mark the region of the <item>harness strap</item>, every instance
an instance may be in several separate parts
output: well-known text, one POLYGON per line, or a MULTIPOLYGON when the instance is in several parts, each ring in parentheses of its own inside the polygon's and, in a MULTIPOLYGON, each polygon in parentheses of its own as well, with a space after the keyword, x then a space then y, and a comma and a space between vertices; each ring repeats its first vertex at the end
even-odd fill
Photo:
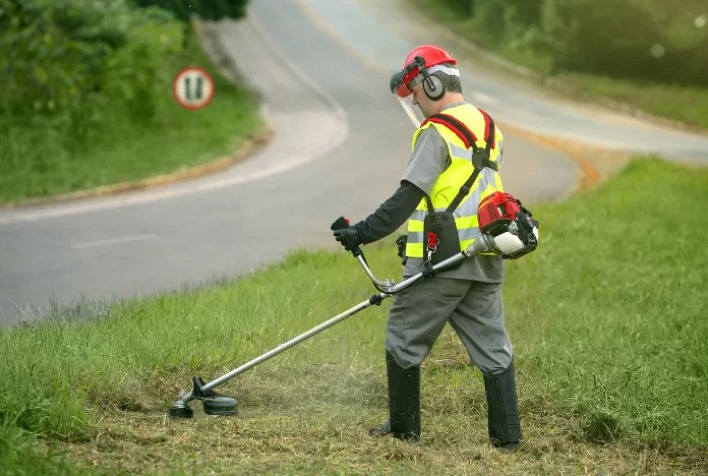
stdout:
MULTIPOLYGON (((421 127, 429 122, 440 124, 445 126, 460 138, 467 148, 472 148, 473 152, 477 152, 479 148, 476 144, 477 139, 473 132, 463 123, 456 118, 450 115, 440 113, 428 117, 421 125, 421 127)), ((483 115, 485 122, 485 140, 486 142, 485 149, 489 155, 492 148, 495 148, 495 126, 491 117, 483 109, 477 109, 483 115)))
MULTIPOLYGON (((458 207, 461 202, 470 192, 472 186, 483 168, 488 167, 494 170, 498 170, 498 164, 490 160, 491 149, 495 147, 495 127, 494 122, 490 116, 482 109, 478 109, 483 116, 485 121, 485 149, 480 149, 476 144, 476 137, 466 125, 454 117, 446 114, 436 114, 429 117, 423 124, 430 122, 440 124, 445 126, 459 137, 467 148, 472 148, 473 153, 472 162, 474 170, 472 174, 462 186, 456 196, 447 208, 447 212, 451 213, 458 207)), ((430 197, 426 195, 429 214, 434 211, 430 197)))
POLYGON ((476 136, 464 124, 453 117, 445 114, 440 113, 428 117, 421 126, 429 122, 444 125, 459 137, 467 149, 472 148, 473 152, 475 152, 480 149, 476 144, 476 136))

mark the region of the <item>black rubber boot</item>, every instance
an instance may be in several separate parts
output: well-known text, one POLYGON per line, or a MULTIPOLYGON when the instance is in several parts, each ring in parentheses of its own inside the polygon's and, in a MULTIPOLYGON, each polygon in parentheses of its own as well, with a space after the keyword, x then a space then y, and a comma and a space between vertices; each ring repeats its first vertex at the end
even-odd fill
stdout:
POLYGON ((386 356, 389 402, 389 419, 382 427, 369 430, 369 435, 380 436, 391 434, 397 438, 416 442, 420 440, 421 429, 420 416, 420 366, 404 369, 398 366, 392 355, 387 352, 386 356))
POLYGON ((491 442, 493 446, 514 452, 519 446, 521 441, 521 429, 516 390, 514 365, 512 360, 511 364, 503 373, 484 375, 485 390, 488 408, 488 429, 491 442))

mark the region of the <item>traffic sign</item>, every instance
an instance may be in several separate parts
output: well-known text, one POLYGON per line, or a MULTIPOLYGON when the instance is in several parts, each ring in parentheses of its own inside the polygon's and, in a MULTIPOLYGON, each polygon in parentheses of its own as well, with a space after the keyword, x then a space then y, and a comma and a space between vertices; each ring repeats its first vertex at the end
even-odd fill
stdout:
POLYGON ((215 85, 211 76, 203 69, 199 67, 188 67, 181 70, 175 77, 173 83, 173 93, 175 98, 179 105, 187 109, 194 110, 207 106, 212 99, 215 91, 215 85))

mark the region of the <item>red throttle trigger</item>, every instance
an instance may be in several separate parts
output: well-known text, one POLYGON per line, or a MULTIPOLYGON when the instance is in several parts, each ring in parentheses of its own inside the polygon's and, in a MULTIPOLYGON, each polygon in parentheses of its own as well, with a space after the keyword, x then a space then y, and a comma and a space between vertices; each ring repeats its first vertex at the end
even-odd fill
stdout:
POLYGON ((427 248, 430 253, 434 253, 436 250, 439 243, 439 241, 436 233, 432 232, 429 232, 427 238, 427 248))
POLYGON ((424 278, 432 277, 434 274, 433 267, 432 256, 435 252, 439 243, 438 235, 434 232, 428 232, 426 238, 426 247, 423 262, 423 269, 422 273, 424 278))

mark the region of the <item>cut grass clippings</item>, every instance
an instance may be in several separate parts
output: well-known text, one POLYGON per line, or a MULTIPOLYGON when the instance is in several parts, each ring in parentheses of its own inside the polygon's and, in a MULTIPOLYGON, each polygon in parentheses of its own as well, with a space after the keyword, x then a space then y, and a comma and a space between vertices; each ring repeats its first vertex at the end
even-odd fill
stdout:
MULTIPOLYGON (((515 347, 518 389, 525 443, 515 456, 495 451, 487 443, 485 391, 479 371, 469 366, 465 349, 447 328, 422 367, 422 444, 367 437, 367 428, 381 423, 388 416, 383 342, 388 299, 381 307, 374 306, 224 384, 219 391, 239 398, 240 414, 234 418, 206 417, 197 402, 193 420, 171 421, 166 410, 196 374, 208 382, 369 297, 374 289, 348 252, 296 251, 281 263, 248 277, 190 292, 106 305, 87 322, 79 317, 92 308, 57 311, 50 322, 0 330, 0 344, 6 358, 0 370, 0 425, 14 437, 4 444, 14 455, 29 445, 35 457, 10 459, 10 473, 29 472, 34 463, 96 474, 137 473, 160 474, 372 474, 705 474, 708 470, 708 360, 708 309, 703 290, 708 278, 708 247, 696 245, 699 231, 708 228, 708 216, 694 205, 708 201, 708 169, 677 166, 654 158, 642 158, 595 189, 574 196, 564 203, 531 208, 541 223, 541 245, 535 253, 509 264, 504 290, 508 325, 515 347), (33 444, 25 435, 40 435, 33 444)), ((400 263, 391 240, 380 246, 366 246, 367 259, 379 277, 400 275, 400 263)))

